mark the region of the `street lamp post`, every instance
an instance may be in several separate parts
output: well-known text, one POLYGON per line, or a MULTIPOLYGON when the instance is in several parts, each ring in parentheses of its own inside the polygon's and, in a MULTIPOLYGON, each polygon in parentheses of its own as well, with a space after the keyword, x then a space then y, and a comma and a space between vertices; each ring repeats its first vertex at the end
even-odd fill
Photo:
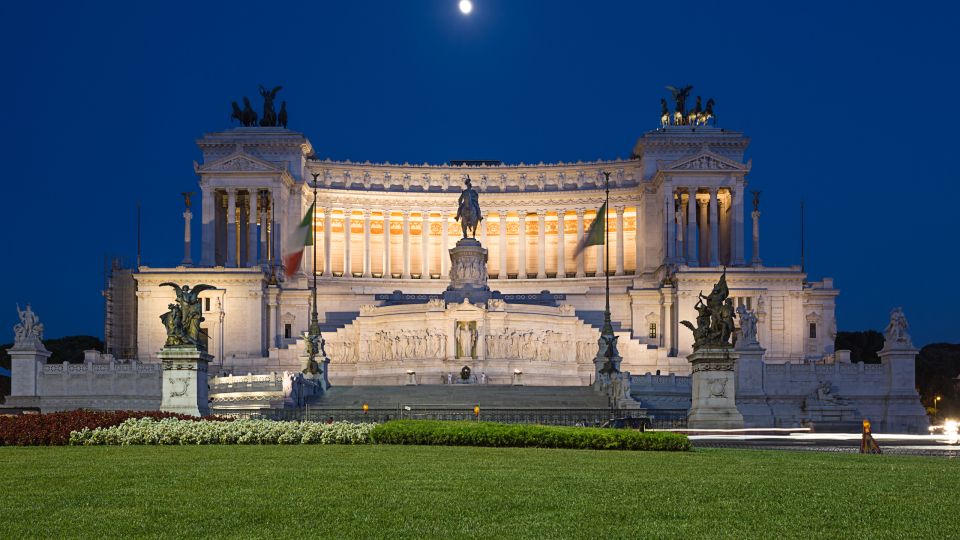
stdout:
POLYGON ((934 416, 938 415, 937 414, 937 409, 938 403, 941 399, 941 396, 937 395, 934 399, 933 405, 934 411, 934 416))

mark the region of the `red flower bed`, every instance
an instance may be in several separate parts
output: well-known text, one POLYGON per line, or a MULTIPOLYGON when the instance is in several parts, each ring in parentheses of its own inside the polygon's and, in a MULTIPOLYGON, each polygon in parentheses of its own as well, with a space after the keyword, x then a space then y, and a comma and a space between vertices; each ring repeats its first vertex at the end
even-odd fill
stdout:
MULTIPOLYGON (((197 417, 156 411, 109 411, 75 410, 66 412, 0 417, 0 445, 64 445, 68 444, 71 431, 78 431, 84 428, 108 427, 118 425, 128 419, 149 417, 154 419, 175 418, 186 420, 197 420, 197 417)), ((215 418, 219 420, 229 420, 226 418, 215 418)))

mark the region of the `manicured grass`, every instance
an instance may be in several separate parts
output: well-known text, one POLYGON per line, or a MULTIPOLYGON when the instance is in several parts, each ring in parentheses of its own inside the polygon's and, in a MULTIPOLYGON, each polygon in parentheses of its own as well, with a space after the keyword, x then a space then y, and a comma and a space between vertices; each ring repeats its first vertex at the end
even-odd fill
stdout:
POLYGON ((459 537, 600 538, 699 537, 773 538, 784 537, 859 538, 952 537, 960 527, 955 494, 960 478, 960 461, 938 458, 842 455, 829 453, 704 450, 689 452, 639 452, 498 448, 391 446, 48 447, 0 447, 0 538, 142 536, 455 538, 459 537))

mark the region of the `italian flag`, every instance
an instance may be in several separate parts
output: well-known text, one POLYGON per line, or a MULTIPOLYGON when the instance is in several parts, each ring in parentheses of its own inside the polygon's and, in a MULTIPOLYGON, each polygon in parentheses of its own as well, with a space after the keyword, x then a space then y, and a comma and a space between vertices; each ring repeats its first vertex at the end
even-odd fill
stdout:
POLYGON ((286 276, 291 277, 299 269, 302 259, 304 250, 306 246, 313 245, 313 232, 312 228, 314 215, 314 204, 312 204, 297 227, 293 228, 287 237, 283 254, 282 254, 286 276))
POLYGON ((588 231, 577 245, 574 254, 575 259, 589 246, 605 244, 606 220, 607 215, 606 202, 597 210, 597 216, 591 224, 588 231))

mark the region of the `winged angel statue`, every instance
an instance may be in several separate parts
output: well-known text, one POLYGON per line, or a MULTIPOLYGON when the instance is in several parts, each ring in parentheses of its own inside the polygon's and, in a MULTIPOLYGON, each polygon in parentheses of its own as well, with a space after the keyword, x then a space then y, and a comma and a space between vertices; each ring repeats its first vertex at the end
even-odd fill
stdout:
POLYGON ((171 282, 164 282, 159 285, 173 287, 176 293, 176 302, 168 305, 169 311, 160 316, 167 332, 165 347, 195 347, 201 350, 206 350, 206 340, 202 339, 200 324, 204 321, 199 294, 208 290, 216 290, 214 286, 203 284, 196 285, 192 288, 188 285, 181 286, 171 282))

